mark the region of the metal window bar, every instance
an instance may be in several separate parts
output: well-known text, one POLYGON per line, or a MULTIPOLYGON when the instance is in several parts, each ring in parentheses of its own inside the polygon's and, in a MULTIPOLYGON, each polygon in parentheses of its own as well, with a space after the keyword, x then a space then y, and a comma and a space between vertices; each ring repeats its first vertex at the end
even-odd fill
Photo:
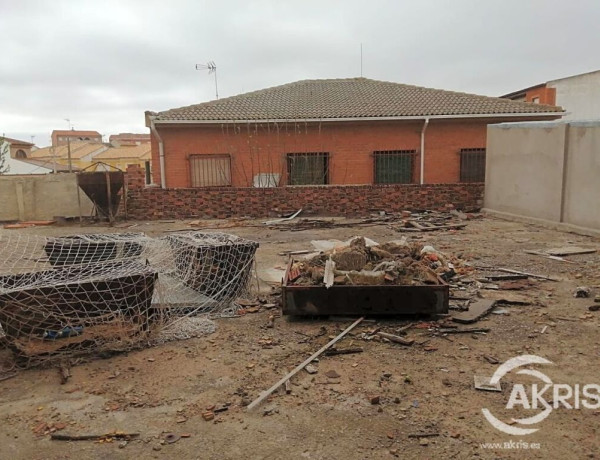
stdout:
POLYGON ((189 159, 190 164, 191 186, 196 187, 225 186, 231 186, 231 159, 229 155, 214 155, 191 155, 189 159))
POLYGON ((377 184, 408 184, 414 182, 414 169, 416 154, 416 150, 394 150, 390 151, 374 151, 374 182, 377 184))
POLYGON ((152 183, 151 163, 150 161, 146 161, 144 162, 145 174, 145 181, 146 185, 148 185, 152 183))
POLYGON ((288 185, 326 185, 329 181, 329 153, 323 152, 316 152, 312 153, 287 153, 288 185))
POLYGON ((485 182, 485 177, 486 153, 486 148, 465 148, 460 150, 460 182, 485 182))

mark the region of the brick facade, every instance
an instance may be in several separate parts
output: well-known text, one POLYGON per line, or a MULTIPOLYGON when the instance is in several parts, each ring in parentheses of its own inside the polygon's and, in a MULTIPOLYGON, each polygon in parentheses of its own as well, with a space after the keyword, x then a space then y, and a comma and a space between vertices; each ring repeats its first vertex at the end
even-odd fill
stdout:
POLYGON ((545 85, 542 85, 527 91, 525 97, 525 102, 554 105, 556 102, 556 88, 550 88, 545 85))
MULTIPOLYGON (((189 156, 197 154, 229 154, 231 158, 232 185, 238 187, 251 187, 253 176, 259 173, 281 173, 281 185, 285 185, 287 178, 286 153, 329 152, 330 185, 357 185, 374 184, 373 152, 384 150, 414 150, 420 153, 420 143, 423 120, 388 122, 384 121, 368 122, 290 123, 281 124, 267 123, 179 126, 174 125, 157 127, 164 144, 166 188, 191 187, 189 156)), ((485 119, 461 120, 430 120, 425 137, 425 166, 424 183, 459 183, 460 150, 464 148, 485 148, 487 124, 500 121, 485 119)), ((153 182, 160 185, 158 143, 153 135, 152 143, 153 182)), ((420 161, 417 154, 415 161, 414 182, 418 182, 420 174, 420 161)))
POLYGON ((138 165, 130 165, 127 171, 128 205, 128 215, 134 219, 224 218, 241 216, 256 217, 265 217, 281 211, 304 209, 307 214, 339 216, 363 216, 375 211, 384 210, 390 212, 405 210, 440 209, 451 203, 458 209, 471 210, 478 209, 482 206, 483 183, 468 183, 413 185, 388 185, 384 186, 360 185, 301 186, 266 188, 240 187, 176 188, 163 189, 156 187, 144 187, 144 171, 138 165))

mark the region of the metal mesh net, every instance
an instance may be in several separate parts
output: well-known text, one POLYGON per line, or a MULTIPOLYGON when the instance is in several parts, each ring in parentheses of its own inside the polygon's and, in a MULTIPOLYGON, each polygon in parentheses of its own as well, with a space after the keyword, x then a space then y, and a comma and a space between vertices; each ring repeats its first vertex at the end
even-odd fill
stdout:
POLYGON ((66 358, 117 351, 206 334, 214 331, 216 325, 208 318, 235 313, 234 301, 247 289, 251 275, 257 243, 224 233, 185 232, 152 239, 142 233, 92 234, 61 237, 47 237, 13 234, 0 234, 0 335, 4 347, 12 351, 8 364, 26 367, 66 358))

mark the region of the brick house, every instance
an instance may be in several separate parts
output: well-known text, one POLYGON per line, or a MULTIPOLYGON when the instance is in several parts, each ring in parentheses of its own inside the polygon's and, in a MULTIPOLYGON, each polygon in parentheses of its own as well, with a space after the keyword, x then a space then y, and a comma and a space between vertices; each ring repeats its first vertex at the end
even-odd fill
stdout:
POLYGON ((28 158, 32 149, 36 146, 32 143, 16 139, 9 138, 0 136, 0 145, 3 142, 9 144, 10 158, 23 159, 28 158))
POLYGON ((600 120, 600 70, 594 71, 548 81, 501 96, 503 98, 536 104, 559 105, 566 110, 563 120, 600 120))
POLYGON ((53 130, 51 134, 52 146, 54 147, 66 145, 70 142, 79 142, 102 143, 102 136, 98 131, 72 130, 53 130))
POLYGON ((113 146, 117 147, 125 145, 138 145, 148 143, 150 143, 150 134, 128 133, 118 133, 120 134, 109 135, 109 141, 113 146))
POLYGON ((484 181, 487 124, 508 121, 549 120, 560 118, 563 112, 560 107, 433 89, 361 78, 323 80, 305 80, 226 98, 156 113, 146 111, 146 125, 150 128, 152 140, 153 181, 165 188, 213 187, 262 187, 298 185, 433 184, 484 181))

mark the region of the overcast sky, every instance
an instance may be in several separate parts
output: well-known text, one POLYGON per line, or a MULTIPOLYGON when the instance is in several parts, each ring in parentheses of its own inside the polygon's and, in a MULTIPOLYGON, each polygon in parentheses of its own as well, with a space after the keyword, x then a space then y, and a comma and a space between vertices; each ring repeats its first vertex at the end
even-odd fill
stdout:
POLYGON ((278 1, 78 0, 0 0, 0 134, 29 141, 32 134, 37 145, 48 145, 52 129, 68 129, 67 117, 76 129, 92 129, 106 135, 121 132, 148 132, 144 125, 144 110, 158 111, 215 99, 214 79, 207 71, 195 71, 195 63, 216 62, 220 98, 307 78, 342 78, 360 76, 360 44, 363 43, 363 77, 495 96, 552 79, 600 69, 599 1, 589 0, 460 0, 278 1))

